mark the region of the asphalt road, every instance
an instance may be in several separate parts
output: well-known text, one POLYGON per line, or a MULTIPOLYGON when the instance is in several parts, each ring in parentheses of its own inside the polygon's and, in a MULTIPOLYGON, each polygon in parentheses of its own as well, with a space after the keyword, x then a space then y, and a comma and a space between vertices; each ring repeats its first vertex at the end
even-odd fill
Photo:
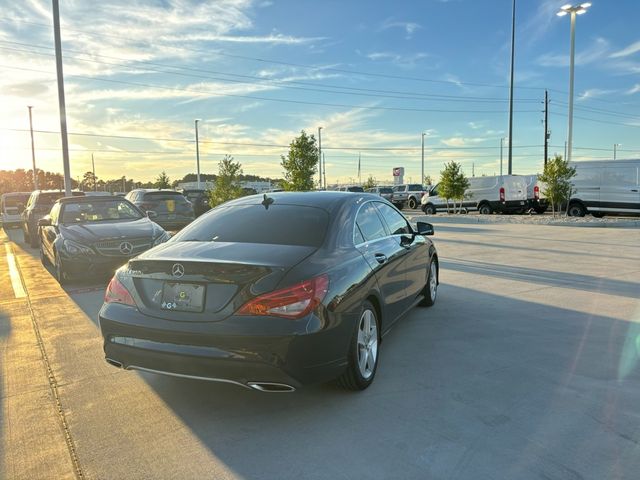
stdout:
MULTIPOLYGON (((414 310, 384 338, 376 381, 362 393, 348 393, 332 385, 313 386, 290 394, 264 394, 229 385, 200 382, 118 370, 104 363, 96 316, 108 278, 77 282, 62 290, 38 261, 37 252, 0 236, 0 355, 0 478, 215 479, 637 479, 640 471, 640 229, 489 224, 439 223, 435 216, 435 242, 442 260, 440 295, 434 308, 414 310)), ((17 231, 10 231, 11 239, 21 238, 17 231)))

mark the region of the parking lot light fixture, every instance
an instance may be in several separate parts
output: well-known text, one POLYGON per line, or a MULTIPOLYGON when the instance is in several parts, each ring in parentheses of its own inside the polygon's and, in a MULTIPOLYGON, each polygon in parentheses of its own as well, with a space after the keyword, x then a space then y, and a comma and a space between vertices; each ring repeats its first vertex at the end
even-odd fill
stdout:
POLYGON ((200 176, 200 166, 199 149, 198 128, 198 123, 201 119, 195 119, 195 136, 196 150, 197 172, 197 188, 200 189, 200 184, 201 179, 200 176))
POLYGON ((622 144, 616 143, 614 143, 613 148, 613 160, 616 160, 617 154, 617 148, 622 146, 622 144))
POLYGON ((570 41, 570 68, 569 91, 568 121, 567 144, 567 152, 566 159, 570 162, 572 153, 573 110, 574 86, 574 68, 575 46, 575 27, 576 15, 584 14, 591 5, 591 3, 584 3, 576 5, 567 4, 563 5, 557 15, 562 17, 563 16, 570 15, 571 20, 570 41))

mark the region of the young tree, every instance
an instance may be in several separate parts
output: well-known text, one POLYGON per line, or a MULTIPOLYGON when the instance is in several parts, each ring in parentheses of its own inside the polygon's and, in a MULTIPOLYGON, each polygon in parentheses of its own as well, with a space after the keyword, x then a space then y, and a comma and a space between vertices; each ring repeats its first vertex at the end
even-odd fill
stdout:
MULTIPOLYGON (((94 182, 94 176, 92 172, 91 171, 87 171, 83 176, 82 181, 81 183, 86 191, 91 191, 95 189, 96 182, 94 182)), ((97 177, 95 180, 97 181, 97 177)))
POLYGON ((156 179, 155 186, 156 188, 165 189, 171 188, 171 183, 170 179, 164 170, 160 173, 160 174, 156 179))
POLYGON ((576 175, 576 169, 570 166, 568 161, 564 160, 561 155, 556 155, 553 159, 549 160, 545 166, 542 174, 537 178, 546 185, 543 188, 543 193, 551 204, 554 218, 556 214, 556 207, 560 208, 563 203, 568 201, 571 195, 572 186, 571 179, 576 175))
POLYGON ((308 191, 314 189, 314 179, 317 172, 318 154, 318 149, 316 145, 316 140, 313 135, 309 136, 302 130, 300 136, 296 137, 290 144, 287 156, 281 156, 281 165, 284 170, 284 178, 283 185, 285 190, 292 191, 308 191))
POLYGON ((433 185, 433 183, 432 179, 430 175, 426 175, 424 178, 424 184, 425 186, 429 186, 433 185))
POLYGON ((213 207, 228 201, 243 196, 243 190, 239 183, 240 177, 242 174, 242 168, 239 162, 234 161, 233 157, 229 155, 225 155, 224 159, 219 164, 219 169, 218 174, 215 180, 214 188, 209 192, 210 204, 213 207))
POLYGON ((461 209, 466 190, 469 186, 469 181, 461 170, 461 165, 454 161, 445 164, 445 169, 441 171, 440 176, 441 179, 438 187, 439 195, 445 198, 447 203, 447 210, 449 210, 449 200, 453 199, 453 210, 456 214, 456 200, 459 200, 461 209))
POLYGON ((365 183, 362 185, 363 189, 375 188, 376 187, 378 183, 376 179, 371 175, 369 175, 369 176, 365 183))

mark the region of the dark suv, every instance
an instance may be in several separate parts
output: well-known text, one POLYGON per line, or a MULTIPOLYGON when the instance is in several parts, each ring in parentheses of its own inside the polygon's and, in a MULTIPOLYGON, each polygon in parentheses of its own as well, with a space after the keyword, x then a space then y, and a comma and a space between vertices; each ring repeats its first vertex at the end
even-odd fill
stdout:
POLYGON ((174 190, 152 189, 136 189, 128 193, 125 198, 144 211, 147 212, 150 218, 166 230, 177 230, 182 228, 195 219, 193 206, 182 193, 174 190))
MULTIPOLYGON (((21 225, 23 233, 24 242, 35 249, 39 244, 38 226, 37 224, 38 220, 47 215, 56 201, 65 196, 65 191, 51 191, 37 190, 32 192, 26 205, 21 215, 21 225)), ((83 196, 85 192, 77 191, 73 191, 72 196, 83 196)))
POLYGON ((195 216, 197 217, 201 215, 210 209, 208 191, 203 189, 186 189, 181 192, 189 201, 193 206, 195 216))

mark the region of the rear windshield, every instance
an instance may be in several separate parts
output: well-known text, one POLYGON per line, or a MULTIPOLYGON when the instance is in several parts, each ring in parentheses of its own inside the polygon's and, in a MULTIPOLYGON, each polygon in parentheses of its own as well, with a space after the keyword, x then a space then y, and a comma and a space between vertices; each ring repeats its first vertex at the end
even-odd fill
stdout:
POLYGON ((27 203, 30 193, 25 195, 19 195, 5 196, 2 200, 5 207, 14 207, 23 206, 27 203))
POLYGON ((380 193, 388 194, 393 193, 393 190, 391 188, 387 187, 381 187, 379 190, 380 193))
POLYGON ((146 192, 143 198, 145 202, 149 202, 167 200, 174 200, 180 202, 186 202, 185 196, 178 192, 146 192))
POLYGON ((262 205, 237 205, 239 206, 218 207, 197 221, 186 227, 174 237, 171 241, 208 241, 246 243, 254 243, 318 247, 323 243, 329 219, 328 213, 320 208, 304 206, 284 205, 272 205, 267 209, 262 205))
POLYGON ((410 185, 409 186, 409 190, 412 191, 420 191, 424 189, 425 188, 421 185, 417 184, 412 184, 410 185))
POLYGON ((349 187, 346 189, 350 192, 364 192, 364 190, 362 187, 356 186, 351 186, 353 187, 349 187))
POLYGON ((203 192, 185 192, 184 195, 185 196, 190 200, 196 200, 205 198, 205 193, 203 192))
POLYGON ((46 193, 40 193, 37 199, 37 205, 52 205, 57 200, 65 196, 65 192, 48 192, 46 193))

